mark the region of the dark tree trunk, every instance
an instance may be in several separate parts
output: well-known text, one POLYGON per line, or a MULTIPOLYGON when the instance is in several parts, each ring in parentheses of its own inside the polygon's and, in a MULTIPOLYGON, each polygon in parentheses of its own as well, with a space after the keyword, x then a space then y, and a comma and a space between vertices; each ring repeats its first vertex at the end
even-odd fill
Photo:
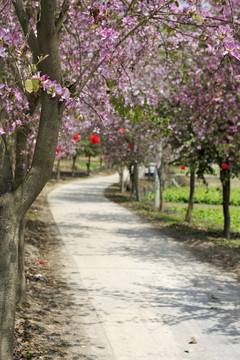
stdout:
POLYGON ((90 169, 91 161, 91 156, 88 157, 88 162, 86 163, 87 169, 87 174, 89 177, 90 173, 90 169))
POLYGON ((191 168, 190 177, 190 192, 188 206, 187 213, 185 219, 185 221, 190 223, 191 222, 192 214, 194 206, 195 188, 195 168, 193 167, 191 168))
POLYGON ((13 193, 14 189, 14 184, 10 158, 5 137, 4 135, 0 137, 0 252, 1 256, 0 267, 0 360, 12 360, 15 313, 16 297, 16 285, 18 269, 18 234, 19 228, 17 214, 20 212, 15 210, 16 209, 15 198, 13 193))
POLYGON ((23 217, 27 210, 40 192, 51 175, 53 165, 61 115, 59 104, 57 100, 53 100, 47 95, 43 93, 43 100, 41 118, 39 126, 39 134, 32 166, 21 185, 15 191, 10 162, 6 160, 7 156, 7 150, 0 145, 2 152, 0 155, 0 252, 1 256, 0 267, 0 312, 1 316, 0 323, 0 360, 12 360, 13 341, 16 297, 19 289, 17 286, 18 266, 23 269, 22 257, 18 262, 18 248, 23 246, 19 244, 19 237, 23 228, 23 217), (47 125, 49 119, 55 120, 55 125, 51 124, 47 125), (49 130, 52 127, 51 137, 49 130))
MULTIPOLYGON (((17 188, 15 185, 5 139, 4 135, 0 136, 0 252, 1 256, 0 269, 0 360, 12 360, 13 356, 13 346, 15 311, 17 288, 18 260, 18 255, 20 227, 23 226, 22 220, 24 215, 43 188, 51 175, 53 166, 64 102, 59 102, 58 97, 54 98, 42 91, 41 98, 41 112, 34 155, 30 171, 26 175, 17 188)), ((17 0, 12 2, 14 6, 30 47, 33 53, 34 63, 37 63, 37 57, 41 55, 48 55, 45 60, 39 64, 39 70, 44 74, 48 74, 51 78, 61 84, 62 75, 60 66, 58 33, 56 26, 56 0, 39 0, 39 6, 40 12, 37 27, 37 36, 31 31, 31 26, 27 16, 24 10, 24 2, 17 0)))
POLYGON ((26 221, 24 216, 23 218, 20 222, 19 230, 18 251, 18 271, 17 284, 17 288, 16 301, 21 305, 26 299, 26 290, 25 271, 25 250, 24 252, 25 246, 25 241, 24 237, 25 233, 25 225, 26 221))
POLYGON ((75 175, 76 165, 77 154, 76 153, 73 157, 72 173, 72 177, 76 176, 75 175))
POLYGON ((129 166, 129 173, 131 188, 131 196, 130 194, 131 198, 132 198, 135 191, 134 173, 134 165, 132 162, 129 166))
POLYGON ((140 194, 139 177, 138 164, 135 160, 134 165, 134 184, 135 184, 134 186, 136 194, 136 201, 140 201, 141 199, 140 194))
POLYGON ((2 196, 0 203, 0 252, 1 256, 0 267, 0 342, 0 360, 12 360, 13 356, 14 323, 15 321, 16 291, 18 268, 18 245, 19 231, 17 214, 13 210, 15 207, 13 195, 9 194, 6 196, 2 196))
POLYGON ((147 177, 149 182, 151 179, 150 165, 148 168, 148 172, 147 177))
POLYGON ((21 126, 17 131, 16 136, 16 150, 15 171, 15 179, 14 177, 15 183, 15 188, 19 187, 22 183, 26 174, 27 167, 29 166, 28 159, 27 155, 24 152, 25 149, 26 151, 28 138, 30 131, 29 127, 26 124, 25 126, 21 126))
POLYGON ((227 169, 221 171, 220 177, 222 185, 223 195, 223 207, 224 221, 224 225, 223 234, 226 239, 228 239, 230 238, 230 234, 231 220, 229 208, 230 194, 230 175, 228 170, 227 169))
MULTIPOLYGON (((28 136, 30 132, 30 129, 28 125, 20 126, 17 131, 16 138, 16 145, 15 168, 15 173, 14 182, 15 188, 18 188, 23 182, 26 175, 26 171, 29 165, 29 157, 25 154, 24 150, 25 150, 27 146, 28 136)), ((16 299, 19 304, 22 304, 25 300, 25 273, 24 244, 25 222, 25 218, 23 215, 19 226, 18 255, 18 265, 17 290, 16 299)))

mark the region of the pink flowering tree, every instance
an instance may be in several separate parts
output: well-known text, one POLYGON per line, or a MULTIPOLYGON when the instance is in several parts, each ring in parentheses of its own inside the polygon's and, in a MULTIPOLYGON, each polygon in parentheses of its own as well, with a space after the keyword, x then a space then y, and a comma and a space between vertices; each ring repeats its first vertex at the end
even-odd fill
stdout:
MULTIPOLYGON (((71 122, 77 114, 86 121, 92 121, 92 113, 101 118, 105 126, 110 126, 112 117, 109 111, 109 92, 124 85, 127 89, 130 85, 129 70, 134 72, 140 61, 144 64, 144 59, 157 56, 162 48, 176 48, 184 36, 189 34, 189 39, 203 37, 214 50, 224 56, 238 59, 237 17, 239 8, 237 1, 229 1, 229 5, 222 6, 220 1, 209 1, 210 6, 204 7, 205 1, 185 1, 182 7, 179 1, 165 0, 135 1, 110 1, 42 0, 36 1, 2 0, 0 6, 1 19, 0 40, 0 92, 1 98, 0 143, 0 251, 3 260, 0 264, 0 310, 0 359, 12 360, 14 320, 17 286, 23 279, 17 276, 23 273, 23 234, 25 214, 50 177, 58 145, 58 138, 60 127, 65 119, 71 122), (163 41, 161 31, 166 31, 170 35, 163 41), (171 41, 175 35, 177 41, 171 41)), ((152 89, 148 97, 155 97, 152 89)))
POLYGON ((239 171, 239 105, 239 84, 237 74, 240 70, 239 64, 231 57, 223 59, 219 54, 219 61, 213 57, 212 50, 205 46, 201 46, 191 57, 191 63, 182 53, 178 68, 168 73, 166 77, 167 84, 170 77, 174 92, 166 99, 162 100, 163 104, 169 103, 166 109, 173 129, 170 139, 171 145, 179 151, 179 162, 189 166, 191 170, 191 183, 190 200, 186 220, 190 221, 194 198, 194 187, 195 171, 201 177, 207 172, 211 172, 213 164, 219 164, 223 191, 224 235, 227 239, 230 235, 230 215, 229 210, 230 178, 237 175, 239 171), (220 60, 224 66, 217 68, 220 60))
MULTIPOLYGON (((137 43, 145 37, 144 28, 151 27, 150 20, 168 6, 168 2, 156 1, 135 3, 131 7, 127 2, 117 1, 105 3, 48 0, 31 1, 13 0, 2 0, 0 6, 1 17, 0 44, 1 79, 0 160, 0 251, 4 260, 0 265, 1 278, 0 283, 1 290, 0 299, 0 357, 6 360, 12 359, 15 304, 19 270, 18 266, 23 267, 18 255, 22 253, 19 239, 23 237, 24 219, 25 213, 42 189, 51 174, 57 146, 58 135, 63 113, 67 107, 78 106, 78 111, 83 116, 87 115, 86 105, 91 106, 92 89, 98 84, 111 84, 120 69, 119 62, 128 52, 138 51, 137 43), (139 41, 132 40, 137 29, 139 41), (32 154, 26 162, 26 157, 31 149, 32 154), (16 150, 11 155, 11 147, 16 150)), ((104 103, 104 94, 95 97, 104 103)))

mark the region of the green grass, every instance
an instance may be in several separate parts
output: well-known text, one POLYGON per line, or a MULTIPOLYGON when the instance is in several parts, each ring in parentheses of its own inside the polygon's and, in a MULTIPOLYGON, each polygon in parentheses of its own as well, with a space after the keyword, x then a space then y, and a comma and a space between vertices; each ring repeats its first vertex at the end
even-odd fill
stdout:
POLYGON ((180 224, 182 224, 183 220, 182 217, 175 215, 171 215, 163 213, 159 213, 151 211, 150 214, 152 216, 156 218, 158 218, 162 220, 169 225, 180 224))
MULTIPOLYGON (((85 170, 87 167, 86 163, 89 161, 85 158, 80 158, 76 161, 75 165, 77 169, 81 169, 85 170)), ((71 169, 72 167, 72 163, 73 163, 72 159, 63 159, 61 162, 61 168, 64 168, 66 165, 66 167, 71 169)), ((98 159, 92 158, 90 164, 90 168, 92 169, 96 168, 100 166, 100 161, 99 163, 98 159)))
MULTIPOLYGON (((181 169, 181 165, 185 165, 186 164, 182 164, 180 165, 171 165, 169 166, 169 170, 171 173, 180 174, 188 174, 190 173, 190 169, 187 165, 186 168, 187 169, 183 170, 181 169)), ((218 176, 220 172, 220 169, 218 165, 212 165, 212 175, 218 176)))
MULTIPOLYGON (((75 165, 75 170, 78 171, 87 171, 87 165, 88 159, 79 157, 76 162, 75 165)), ((63 171, 72 171, 73 160, 72 159, 64 158, 66 159, 62 159, 60 163, 60 169, 63 171)), ((91 170, 96 168, 100 167, 101 164, 100 163, 99 158, 91 158, 90 167, 91 170)), ((56 170, 57 166, 57 162, 55 162, 54 166, 54 170, 56 170)))
MULTIPOLYGON (((196 187, 195 192, 195 203, 197 204, 222 205, 222 191, 219 187, 211 188, 207 189, 206 187, 196 187)), ((189 187, 185 186, 181 187, 175 187, 167 188, 164 191, 164 198, 166 202, 184 203, 188 203, 189 195, 190 191, 189 187)), ((240 206, 240 189, 232 189, 230 197, 230 205, 236 206, 240 206)), ((153 193, 150 192, 147 197, 150 199, 153 199, 153 193)))
MULTIPOLYGON (((224 222, 223 211, 221 208, 207 208, 209 207, 204 208, 194 207, 192 216, 201 219, 205 221, 214 223, 223 226, 224 222)), ((231 226, 233 230, 240 232, 240 221, 239 223, 240 215, 240 209, 236 208, 236 209, 232 208, 230 209, 231 221, 231 226)), ((187 208, 188 207, 181 207, 175 206, 171 208, 176 212, 186 214, 187 208)))

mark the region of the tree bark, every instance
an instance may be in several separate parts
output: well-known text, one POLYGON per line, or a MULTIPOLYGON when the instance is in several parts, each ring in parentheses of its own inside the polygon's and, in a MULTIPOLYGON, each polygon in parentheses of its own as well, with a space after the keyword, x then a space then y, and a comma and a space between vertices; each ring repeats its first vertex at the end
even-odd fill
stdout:
POLYGON ((76 165, 77 154, 76 153, 73 157, 72 172, 72 177, 76 176, 75 175, 76 165))
POLYGON ((27 147, 28 137, 30 133, 30 129, 28 125, 24 125, 20 127, 19 128, 16 133, 16 146, 15 167, 15 174, 14 178, 15 188, 17 188, 23 181, 26 174, 26 171, 29 165, 28 160, 28 158, 24 151, 25 151, 27 147))
POLYGON ((57 163, 57 181, 59 181, 61 177, 60 168, 60 160, 58 160, 57 163))
POLYGON ((158 172, 160 187, 160 202, 159 211, 162 212, 164 211, 164 174, 164 165, 163 158, 162 156, 160 168, 158 172))
POLYGON ((91 161, 91 156, 88 157, 88 162, 86 163, 87 167, 87 174, 89 177, 90 173, 90 169, 91 161))
POLYGON ((132 162, 129 166, 129 174, 131 186, 131 192, 130 197, 132 198, 135 191, 134 173, 133 163, 132 162))
POLYGON ((191 168, 190 177, 190 192, 188 206, 187 213, 185 219, 185 221, 189 223, 191 222, 192 214, 194 206, 195 188, 195 168, 193 167, 191 168))
MULTIPOLYGON (((64 102, 59 102, 58 97, 53 98, 45 92, 41 92, 41 111, 36 145, 30 171, 26 175, 19 185, 14 184, 13 175, 6 142, 4 135, 0 136, 0 252, 1 256, 0 269, 0 360, 12 360, 13 356, 13 344, 15 312, 17 288, 18 260, 19 237, 22 225, 23 216, 41 191, 50 177, 52 172, 59 130, 64 104, 64 102)), ((59 41, 56 26, 56 0, 39 0, 39 6, 40 12, 37 27, 37 37, 33 32, 25 41, 31 42, 30 47, 33 52, 33 60, 40 54, 49 56, 39 64, 39 70, 44 74, 48 74, 52 80, 55 80, 61 84, 62 75, 60 63, 59 50, 59 41)), ((22 0, 15 0, 13 4, 25 33, 28 32, 28 20, 24 11, 22 0)))
POLYGON ((224 224, 223 235, 226 239, 230 239, 230 235, 231 219, 229 207, 230 195, 230 175, 228 170, 222 170, 220 175, 220 179, 222 184, 223 196, 223 204, 224 224))
POLYGON ((136 194, 136 201, 140 201, 141 199, 140 193, 139 178, 138 164, 135 160, 134 165, 134 184, 135 184, 134 186, 136 194))
POLYGON ((16 293, 16 288, 18 269, 18 250, 19 222, 16 211, 14 211, 15 207, 14 198, 12 194, 6 194, 6 196, 1 196, 0 203, 0 252, 1 256, 0 267, 0 342, 0 360, 12 360, 13 356, 14 325, 15 319, 16 293))
MULTIPOLYGON (((24 178, 26 175, 26 171, 29 165, 28 161, 28 157, 24 151, 27 147, 27 143, 29 132, 30 134, 30 129, 28 125, 20 126, 17 131, 16 138, 16 146, 15 167, 15 171, 14 184, 15 188, 18 188, 24 180, 24 178)), ((21 305, 25 300, 25 274, 24 243, 25 223, 25 219, 24 215, 20 221, 19 228, 18 251, 18 273, 16 301, 21 305)))
POLYGON ((18 247, 18 269, 17 284, 17 288, 16 301, 21 305, 26 299, 26 289, 25 270, 25 250, 24 252, 25 246, 25 241, 24 237, 25 233, 25 226, 26 222, 25 219, 25 215, 22 220, 20 220, 19 232, 18 247))
POLYGON ((120 189, 121 193, 124 193, 125 192, 124 177, 124 165, 122 162, 118 168, 119 169, 118 173, 119 172, 120 185, 120 189))

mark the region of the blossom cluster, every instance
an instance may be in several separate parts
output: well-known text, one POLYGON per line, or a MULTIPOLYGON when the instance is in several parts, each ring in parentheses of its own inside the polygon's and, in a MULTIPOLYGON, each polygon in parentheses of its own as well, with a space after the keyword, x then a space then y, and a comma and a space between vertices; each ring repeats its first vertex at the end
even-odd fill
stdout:
POLYGON ((51 94, 52 97, 59 96, 59 101, 61 101, 66 100, 70 98, 70 92, 67 87, 63 87, 55 80, 51 80, 49 76, 47 75, 42 75, 42 77, 40 72, 37 72, 37 73, 26 80, 25 85, 27 91, 31 93, 32 92, 36 92, 41 88, 49 94, 51 94))

